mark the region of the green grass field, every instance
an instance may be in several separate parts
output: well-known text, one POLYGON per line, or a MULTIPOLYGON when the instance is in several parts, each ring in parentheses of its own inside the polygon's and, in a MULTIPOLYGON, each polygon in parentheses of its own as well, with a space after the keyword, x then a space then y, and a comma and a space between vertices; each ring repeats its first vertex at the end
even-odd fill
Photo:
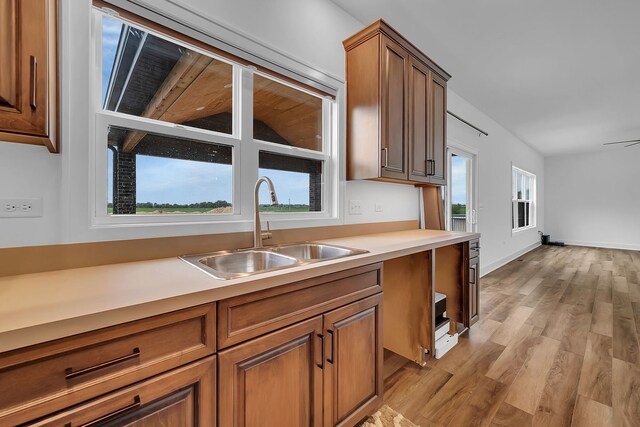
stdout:
MULTIPOLYGON (((166 214, 171 213, 205 213, 211 210, 211 208, 186 208, 188 207, 180 208, 139 208, 135 209, 137 214, 141 214, 157 212, 166 214)), ((299 205, 294 205, 290 206, 286 205, 281 205, 277 206, 260 206, 260 212, 280 212, 284 213, 289 212, 309 212, 309 206, 299 205)), ((108 208, 108 213, 110 216, 113 212, 113 208, 108 208)))

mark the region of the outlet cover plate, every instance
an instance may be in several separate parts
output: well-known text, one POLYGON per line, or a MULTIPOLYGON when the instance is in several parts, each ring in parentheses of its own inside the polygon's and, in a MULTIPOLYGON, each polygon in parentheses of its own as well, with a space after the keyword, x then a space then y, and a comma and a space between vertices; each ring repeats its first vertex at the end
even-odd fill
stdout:
POLYGON ((26 218, 43 217, 43 203, 42 198, 14 198, 8 199, 0 199, 0 218, 26 218))

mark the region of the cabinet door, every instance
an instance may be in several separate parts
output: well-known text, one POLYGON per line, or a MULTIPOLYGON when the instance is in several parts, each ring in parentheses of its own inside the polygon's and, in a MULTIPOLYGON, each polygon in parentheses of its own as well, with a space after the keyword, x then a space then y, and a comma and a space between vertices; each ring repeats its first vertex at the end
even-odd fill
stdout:
POLYGON ((219 353, 219 425, 227 427, 233 426, 254 427, 311 426, 317 427, 322 425, 322 363, 321 346, 322 316, 316 317, 270 334, 250 341, 219 353))
POLYGON ((57 93, 55 68, 57 64, 56 43, 56 26, 57 4, 56 0, 3 0, 0 4, 0 77, 0 140, 4 140, 47 145, 50 151, 56 151, 55 138, 50 138, 55 130, 55 105, 57 101, 57 93))
POLYGON ((431 128, 431 124, 429 102, 429 91, 431 79, 429 68, 411 56, 410 60, 409 77, 409 139, 410 145, 409 150, 409 180, 420 182, 429 182, 429 175, 431 167, 428 163, 428 145, 430 140, 429 135, 431 128))
POLYGON ((429 144, 430 149, 428 154, 428 158, 431 163, 430 178, 430 184, 446 185, 446 120, 447 116, 446 97, 446 81, 434 73, 431 73, 431 89, 430 87, 433 124, 431 131, 431 140, 429 144))
POLYGON ((326 339, 324 381, 324 426, 351 426, 382 404, 383 391, 382 363, 383 359, 382 324, 382 293, 327 313, 324 317, 324 329, 326 339))
POLYGON ((477 259, 479 258, 474 258, 469 266, 469 287, 467 303, 468 317, 468 324, 464 326, 468 327, 476 323, 479 319, 479 282, 478 267, 479 265, 477 259))
POLYGON ((85 425, 147 427, 160 426, 184 427, 214 426, 216 421, 215 394, 216 390, 215 377, 216 368, 215 355, 127 388, 122 389, 29 425, 34 426, 58 426, 73 427, 85 425))
POLYGON ((468 285, 463 293, 465 314, 464 315, 464 322, 466 327, 468 327, 480 320, 480 276, 478 270, 479 263, 478 262, 478 258, 472 258, 469 262, 468 281, 468 285))
POLYGON ((382 35, 381 40, 381 121, 381 177, 386 178, 406 180, 408 178, 407 169, 408 158, 407 141, 408 126, 407 119, 407 80, 409 55, 403 48, 382 35))

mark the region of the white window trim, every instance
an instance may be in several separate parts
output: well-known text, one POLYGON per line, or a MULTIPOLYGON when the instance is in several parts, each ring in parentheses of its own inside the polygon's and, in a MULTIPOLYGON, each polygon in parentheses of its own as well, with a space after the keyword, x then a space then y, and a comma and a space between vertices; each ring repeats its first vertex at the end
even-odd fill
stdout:
POLYGON ((258 177, 258 152, 264 151, 323 161, 322 211, 298 213, 261 213, 262 219, 272 222, 273 229, 333 225, 341 222, 339 203, 344 189, 339 185, 341 172, 339 141, 338 118, 341 114, 343 96, 336 96, 335 100, 323 97, 323 152, 281 145, 253 139, 253 108, 242 108, 242 105, 253 105, 253 75, 258 74, 314 96, 320 96, 304 88, 256 71, 253 67, 244 66, 119 17, 131 25, 227 63, 234 65, 233 133, 229 135, 103 110, 100 104, 102 59, 101 54, 101 17, 103 13, 92 8, 93 30, 92 56, 94 69, 91 78, 93 91, 91 104, 95 110, 93 128, 94 144, 90 144, 89 196, 90 228, 114 228, 208 224, 212 225, 212 232, 245 230, 253 218, 253 187, 258 177), (111 125, 142 130, 190 139, 194 139, 231 146, 233 150, 233 214, 167 214, 159 216, 107 215, 106 129, 111 125))
MULTIPOLYGON (((537 228, 537 176, 533 173, 527 171, 512 164, 511 171, 511 212, 512 218, 516 216, 515 207, 515 202, 530 202, 530 209, 529 216, 530 214, 531 225, 523 227, 511 228, 512 235, 537 228), (530 189, 530 199, 517 199, 513 197, 517 194, 517 183, 513 180, 514 172, 519 173, 523 178, 526 177, 532 178, 532 185, 530 189)), ((525 186, 522 182, 523 194, 525 193, 525 186)))

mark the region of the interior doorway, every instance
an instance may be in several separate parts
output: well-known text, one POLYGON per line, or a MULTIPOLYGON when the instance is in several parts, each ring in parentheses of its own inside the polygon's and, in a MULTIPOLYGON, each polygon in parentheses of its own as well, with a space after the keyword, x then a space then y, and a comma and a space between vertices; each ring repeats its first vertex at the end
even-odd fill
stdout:
POLYGON ((477 153, 469 148, 463 148, 459 145, 449 141, 447 157, 448 165, 448 185, 446 189, 446 201, 445 205, 446 213, 446 217, 445 221, 447 230, 454 231, 473 232, 477 231, 478 216, 477 211, 477 153))

